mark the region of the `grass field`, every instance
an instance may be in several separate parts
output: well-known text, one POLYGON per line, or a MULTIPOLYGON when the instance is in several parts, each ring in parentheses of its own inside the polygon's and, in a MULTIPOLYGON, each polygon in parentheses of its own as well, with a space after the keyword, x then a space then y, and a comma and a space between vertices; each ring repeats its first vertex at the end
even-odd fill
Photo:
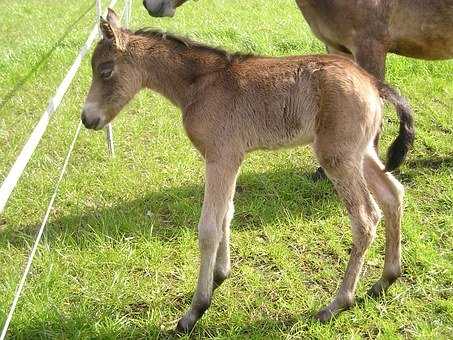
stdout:
MULTIPOLYGON (((397 176, 406 187, 405 213, 403 224, 403 276, 383 298, 376 300, 366 297, 365 292, 380 275, 383 265, 383 227, 379 227, 377 239, 370 250, 359 287, 357 305, 323 326, 313 319, 314 313, 332 299, 344 272, 351 243, 347 214, 328 181, 313 182, 310 175, 317 167, 309 147, 271 153, 259 152, 249 155, 242 169, 232 229, 232 275, 216 293, 212 306, 191 335, 195 338, 321 338, 414 338, 447 339, 453 336, 453 61, 429 62, 392 56, 388 59, 387 80, 405 94, 413 105, 417 130, 417 139, 409 159, 397 176)), ((180 114, 168 101, 155 94, 143 91, 114 122, 117 155, 114 159, 108 157, 104 134, 82 130, 25 289, 10 328, 10 337, 19 339, 114 338, 172 338, 172 328, 189 306, 198 268, 197 224, 202 202, 203 162, 183 133, 180 114)), ((93 1, 58 1, 0 1, 0 182, 4 179, 11 165, 86 38, 95 20, 93 1)), ((314 38, 292 0, 200 0, 186 4, 173 19, 152 19, 143 9, 140 1, 135 1, 131 27, 155 26, 232 50, 273 55, 324 53, 323 45, 314 38)), ((0 220, 0 321, 4 320, 23 266, 50 197, 76 125, 92 77, 87 57, 0 220)), ((381 152, 396 135, 397 119, 393 110, 387 109, 381 152)))

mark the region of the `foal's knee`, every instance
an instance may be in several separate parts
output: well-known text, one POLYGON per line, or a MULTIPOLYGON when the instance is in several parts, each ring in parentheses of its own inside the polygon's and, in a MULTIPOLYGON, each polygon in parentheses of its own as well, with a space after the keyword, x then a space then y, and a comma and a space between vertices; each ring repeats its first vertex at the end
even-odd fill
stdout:
POLYGON ((353 244, 356 250, 360 253, 362 253, 366 251, 374 240, 376 228, 376 224, 368 223, 359 223, 361 224, 354 223, 352 229, 353 244))
POLYGON ((198 237, 199 245, 202 250, 209 250, 217 247, 220 241, 221 237, 221 231, 219 227, 214 223, 200 223, 198 227, 198 237))
POLYGON ((392 184, 390 188, 385 190, 381 188, 380 194, 384 212, 393 218, 397 217, 401 212, 403 207, 404 195, 405 193, 403 185, 398 181, 390 174, 388 174, 388 178, 392 184))

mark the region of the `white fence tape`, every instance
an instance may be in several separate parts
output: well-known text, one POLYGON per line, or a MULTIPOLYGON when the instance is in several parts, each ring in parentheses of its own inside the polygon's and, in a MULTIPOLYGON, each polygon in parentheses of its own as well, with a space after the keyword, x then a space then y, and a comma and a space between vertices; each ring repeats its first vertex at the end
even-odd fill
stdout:
MULTIPOLYGON (((109 153, 113 158, 115 154, 115 153, 112 122, 111 124, 110 122, 106 127, 105 129, 106 139, 108 147, 109 153)), ((132 9, 132 0, 125 0, 125 4, 121 15, 121 19, 123 22, 124 27, 128 28, 131 17, 132 9)), ((97 8, 101 9, 101 1, 97 0, 97 8)), ((98 10, 98 13, 100 13, 100 10, 98 10)))
MULTIPOLYGON (((75 75, 81 64, 83 58, 90 49, 90 48, 98 34, 98 23, 96 23, 89 35, 86 41, 65 77, 57 89, 54 95, 50 100, 47 108, 40 119, 10 170, 0 188, 0 214, 2 213, 9 198, 30 159, 41 139, 47 127, 51 117, 60 104, 75 75)), ((112 0, 109 7, 113 7, 118 0, 112 0)))
MULTIPOLYGON (((98 23, 96 23, 89 35, 88 39, 59 87, 58 87, 54 96, 50 101, 48 106, 35 128, 10 171, 0 190, 0 213, 1 213, 10 195, 44 133, 52 114, 56 111, 74 76, 81 63, 82 59, 90 48, 98 33, 98 23)), ((35 255, 56 198, 58 193, 59 188, 68 165, 69 161, 82 127, 82 123, 80 119, 76 131, 67 153, 47 209, 31 251, 28 258, 27 263, 15 292, 14 297, 0 336, 0 340, 4 340, 5 338, 17 304, 23 289, 35 255)), ((100 1, 96 0, 97 15, 100 13, 100 1)), ((129 21, 131 0, 127 0, 126 7, 129 7, 129 21)), ((117 0, 112 0, 109 7, 113 7, 117 0)))
POLYGON ((36 238, 31 251, 28 258, 26 266, 24 270, 19 284, 16 289, 14 297, 7 317, 3 326, 2 332, 0 336, 0 340, 4 340, 5 338, 17 304, 22 291, 25 285, 26 279, 31 268, 32 262, 43 234, 44 229, 49 217, 52 207, 57 195, 59 187, 62 181, 63 177, 68 165, 70 157, 74 148, 76 141, 81 129, 82 125, 80 120, 77 129, 72 142, 69 148, 58 179, 54 189, 54 191, 50 201, 36 238))

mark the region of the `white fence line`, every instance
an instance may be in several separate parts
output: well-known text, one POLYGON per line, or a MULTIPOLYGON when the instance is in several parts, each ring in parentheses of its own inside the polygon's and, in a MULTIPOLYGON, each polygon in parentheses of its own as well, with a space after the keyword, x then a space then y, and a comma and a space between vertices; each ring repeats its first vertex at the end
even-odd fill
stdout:
MULTIPOLYGON (((82 59, 91 46, 99 31, 97 29, 98 23, 96 23, 87 40, 63 81, 57 89, 55 95, 50 101, 48 107, 41 118, 8 175, 9 182, 5 181, 2 185, 1 189, 6 188, 0 199, 5 199, 0 207, 1 213, 8 198, 15 186, 31 156, 36 148, 50 120, 52 113, 56 111, 74 76, 81 63, 82 59), (10 177, 12 170, 19 170, 20 172, 10 177)), ((82 123, 80 119, 74 136, 67 153, 47 209, 31 251, 27 260, 27 263, 15 292, 14 297, 0 335, 0 340, 4 340, 5 338, 17 304, 23 289, 35 255, 49 217, 53 205, 57 196, 59 188, 68 165, 73 150, 82 127, 82 123)), ((131 0, 126 0, 125 11, 129 12, 127 20, 129 21, 131 8, 131 0)), ((96 0, 97 11, 98 15, 100 11, 100 0, 96 0)), ((113 7, 117 0, 112 0, 109 7, 113 7)))
MULTIPOLYGON (((105 128, 105 132, 108 149, 111 156, 114 157, 115 153, 114 141, 113 132, 113 128, 112 123, 109 123, 105 128)), ((124 27, 128 28, 131 17, 132 9, 132 0, 125 0, 125 4, 121 15, 121 19, 123 22, 124 27)), ((101 0, 97 0, 97 3, 98 13, 100 13, 101 4, 101 0)))
MULTIPOLYGON (((43 135, 46 130, 53 113, 56 111, 69 87, 75 75, 81 64, 83 58, 90 49, 98 34, 98 21, 97 21, 90 33, 86 41, 65 77, 57 89, 54 95, 50 100, 47 107, 21 151, 0 188, 0 214, 2 213, 10 196, 30 159, 39 143, 43 135)), ((112 0, 109 7, 113 7, 118 0, 112 0)))
POLYGON ((16 307, 18 301, 23 289, 35 255, 49 217, 61 183, 69 162, 70 157, 74 148, 76 141, 81 129, 82 125, 80 120, 75 134, 72 143, 71 143, 64 162, 52 196, 47 208, 45 215, 28 258, 27 263, 15 292, 12 304, 11 305, 0 336, 0 340, 4 340, 5 338, 16 307))

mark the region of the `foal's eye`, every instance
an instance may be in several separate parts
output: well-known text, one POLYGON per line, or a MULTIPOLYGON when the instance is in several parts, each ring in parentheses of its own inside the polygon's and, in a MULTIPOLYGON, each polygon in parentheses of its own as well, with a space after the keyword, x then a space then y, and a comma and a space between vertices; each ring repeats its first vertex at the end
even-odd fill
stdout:
POLYGON ((107 62, 103 63, 98 66, 98 70, 101 78, 105 80, 109 79, 112 75, 114 64, 113 62, 107 62))

